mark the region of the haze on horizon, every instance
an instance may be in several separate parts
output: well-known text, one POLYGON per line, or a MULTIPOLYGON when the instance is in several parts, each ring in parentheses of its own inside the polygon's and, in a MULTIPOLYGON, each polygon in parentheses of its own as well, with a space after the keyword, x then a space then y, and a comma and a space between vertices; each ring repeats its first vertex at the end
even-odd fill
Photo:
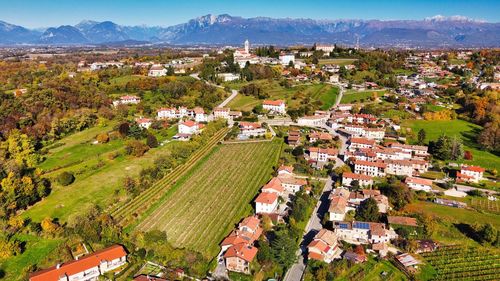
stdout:
POLYGON ((208 1, 185 0, 181 1, 169 1, 153 0, 145 1, 123 0, 109 0, 105 1, 93 0, 64 0, 60 1, 38 0, 28 0, 12 1, 0 0, 0 20, 30 28, 39 28, 63 25, 73 25, 85 19, 100 21, 109 20, 122 25, 130 25, 169 26, 185 22, 193 18, 208 14, 229 14, 233 16, 286 18, 340 19, 420 20, 438 15, 442 15, 448 17, 458 15, 472 19, 494 22, 500 22, 500 1, 482 0, 475 1, 453 0, 434 1, 430 0, 412 1, 370 0, 353 2, 333 0, 325 1, 299 1, 295 0, 283 1, 266 1, 260 0, 237 2, 228 0, 208 1))

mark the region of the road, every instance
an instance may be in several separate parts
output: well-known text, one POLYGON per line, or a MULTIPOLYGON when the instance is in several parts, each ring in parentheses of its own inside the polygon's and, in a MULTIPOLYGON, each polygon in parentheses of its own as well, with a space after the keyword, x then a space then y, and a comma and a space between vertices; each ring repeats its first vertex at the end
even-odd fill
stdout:
POLYGON ((218 107, 224 107, 233 99, 238 95, 238 91, 233 89, 230 91, 232 92, 230 96, 223 101, 218 107))
POLYGON ((324 215, 328 210, 329 204, 328 197, 332 188, 333 180, 329 177, 327 180, 323 189, 323 192, 304 231, 304 235, 300 244, 300 248, 297 252, 297 260, 291 267, 287 272, 285 276, 284 281, 297 281, 301 280, 305 270, 306 266, 304 261, 307 254, 307 245, 313 238, 316 234, 322 228, 321 221, 324 215))
MULTIPOLYGON (((218 107, 224 107, 233 99, 238 95, 238 91, 234 89, 231 89, 231 95, 227 98, 220 104, 219 103, 218 107)), ((224 87, 220 85, 215 84, 211 82, 203 80, 200 78, 198 73, 192 73, 194 74, 190 74, 190 76, 198 80, 203 81, 207 84, 209 85, 223 89, 224 89, 224 87)))

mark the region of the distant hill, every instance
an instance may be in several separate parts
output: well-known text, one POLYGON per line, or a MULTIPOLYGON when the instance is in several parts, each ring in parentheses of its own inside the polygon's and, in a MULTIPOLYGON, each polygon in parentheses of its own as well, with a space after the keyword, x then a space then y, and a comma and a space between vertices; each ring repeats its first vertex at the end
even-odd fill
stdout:
POLYGON ((191 45, 209 44, 210 45, 240 44, 247 38, 253 43, 282 45, 311 44, 316 42, 354 45, 358 37, 360 45, 367 47, 416 47, 431 48, 454 47, 500 47, 500 23, 492 23, 477 21, 461 17, 435 17, 422 20, 393 20, 389 21, 373 20, 341 20, 277 19, 264 17, 246 18, 224 15, 205 15, 181 24, 168 27, 148 26, 122 26, 109 21, 100 22, 84 21, 74 26, 67 25, 49 28, 42 33, 0 21, 0 44, 99 44, 113 42, 146 42, 191 45))

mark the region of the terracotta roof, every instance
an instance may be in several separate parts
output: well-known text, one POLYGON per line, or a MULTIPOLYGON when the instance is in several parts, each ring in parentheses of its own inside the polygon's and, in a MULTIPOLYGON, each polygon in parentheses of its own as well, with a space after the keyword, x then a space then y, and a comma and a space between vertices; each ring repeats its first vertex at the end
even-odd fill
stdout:
POLYGON ((280 106, 280 105, 286 103, 282 100, 264 100, 263 105, 280 106))
POLYGON ((308 150, 311 152, 324 153, 330 155, 336 155, 338 151, 336 149, 332 148, 324 148, 314 147, 310 147, 308 150))
POLYGON ((345 213, 347 204, 347 201, 345 197, 337 196, 335 196, 331 199, 329 209, 328 211, 334 213, 341 213, 341 214, 345 213))
POLYGON ((394 224, 412 226, 418 226, 417 221, 415 218, 400 216, 388 216, 388 223, 390 224, 394 224))
POLYGON ((60 277, 65 275, 70 276, 84 271, 100 265, 101 261, 111 261, 118 258, 122 257, 126 257, 127 253, 125 251, 124 247, 120 245, 113 245, 113 246, 97 251, 92 254, 82 257, 80 259, 64 263, 57 268, 57 265, 50 268, 32 273, 30 276, 30 281, 58 281, 60 277))
POLYGON ((375 145, 375 140, 365 138, 360 138, 354 137, 350 138, 350 140, 351 143, 356 143, 370 145, 375 145))
POLYGON ((294 176, 285 175, 281 175, 277 178, 279 178, 282 184, 289 184, 296 185, 300 185, 302 186, 307 184, 307 180, 293 177, 294 176))
POLYGON ((200 107, 195 107, 193 110, 195 114, 202 114, 204 113, 204 109, 200 107))
POLYGON ((408 177, 405 179, 405 183, 409 184, 410 183, 418 184, 423 185, 432 186, 433 181, 431 180, 421 178, 413 177, 408 177))
POLYGON ((372 249, 376 251, 378 251, 387 250, 388 248, 387 244, 385 243, 375 243, 373 244, 372 245, 372 249))
POLYGON ((255 122, 243 122, 243 121, 239 123, 239 127, 244 129, 248 129, 249 128, 254 129, 261 128, 261 125, 259 123, 255 122))
POLYGON ((249 245, 245 243, 239 243, 239 244, 232 246, 228 249, 224 255, 224 258, 235 257, 242 259, 248 262, 252 262, 258 251, 256 247, 249 245))
POLYGON ((278 195, 274 194, 276 193, 263 192, 258 195, 259 196, 255 199, 255 203, 256 202, 264 204, 273 204, 278 199, 278 195))
POLYGON ((308 252, 308 258, 311 259, 316 260, 323 261, 323 255, 315 252, 308 252))
POLYGON ((294 166, 287 166, 283 165, 278 168, 278 172, 283 171, 285 171, 289 173, 293 173, 294 168, 292 167, 294 166))
POLYGON ((140 99, 140 98, 136 96, 126 95, 125 96, 121 96, 120 99, 124 100, 129 99, 140 99))
POLYGON ((323 241, 329 245, 329 246, 334 247, 337 243, 337 236, 334 232, 323 228, 316 234, 315 239, 319 239, 323 241))
POLYGON ((348 172, 344 172, 342 175, 343 178, 348 178, 356 180, 363 180, 368 181, 373 179, 372 177, 367 175, 359 174, 348 172))
POLYGON ((233 231, 232 233, 221 242, 221 246, 227 246, 234 245, 242 243, 249 243, 248 239, 246 239, 243 237, 237 234, 237 232, 233 231))
POLYGON ((262 189, 263 192, 269 192, 266 190, 273 190, 279 192, 277 193, 281 193, 284 191, 284 187, 283 187, 281 182, 279 178, 275 177, 271 179, 262 189))
POLYGON ((187 120, 187 121, 181 123, 181 124, 189 127, 192 127, 199 124, 191 120, 187 120))
POLYGON ((463 166, 462 165, 461 170, 469 171, 478 172, 480 173, 485 171, 485 169, 481 167, 477 166, 463 166))
POLYGON ((376 196, 381 194, 382 193, 378 190, 374 189, 364 189, 360 192, 365 196, 376 196))
POLYGON ((165 68, 163 66, 159 65, 155 65, 151 67, 150 70, 164 70, 165 68))
POLYGON ((370 166, 382 168, 386 168, 387 167, 386 163, 380 162, 373 162, 360 160, 356 160, 354 163, 355 165, 370 166))

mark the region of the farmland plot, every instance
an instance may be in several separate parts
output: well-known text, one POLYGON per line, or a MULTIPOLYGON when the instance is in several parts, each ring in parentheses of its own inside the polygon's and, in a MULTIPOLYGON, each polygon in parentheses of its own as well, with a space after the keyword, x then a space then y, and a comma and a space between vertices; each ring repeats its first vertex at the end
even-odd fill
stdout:
POLYGON ((281 146, 281 141, 241 144, 229 144, 216 147, 210 155, 179 180, 170 193, 163 197, 157 207, 135 228, 142 231, 159 230, 165 231, 170 242, 179 247, 186 247, 200 252, 209 256, 214 256, 218 251, 218 244, 230 231, 241 218, 253 212, 251 202, 260 188, 271 177, 272 166, 276 165, 281 146))

